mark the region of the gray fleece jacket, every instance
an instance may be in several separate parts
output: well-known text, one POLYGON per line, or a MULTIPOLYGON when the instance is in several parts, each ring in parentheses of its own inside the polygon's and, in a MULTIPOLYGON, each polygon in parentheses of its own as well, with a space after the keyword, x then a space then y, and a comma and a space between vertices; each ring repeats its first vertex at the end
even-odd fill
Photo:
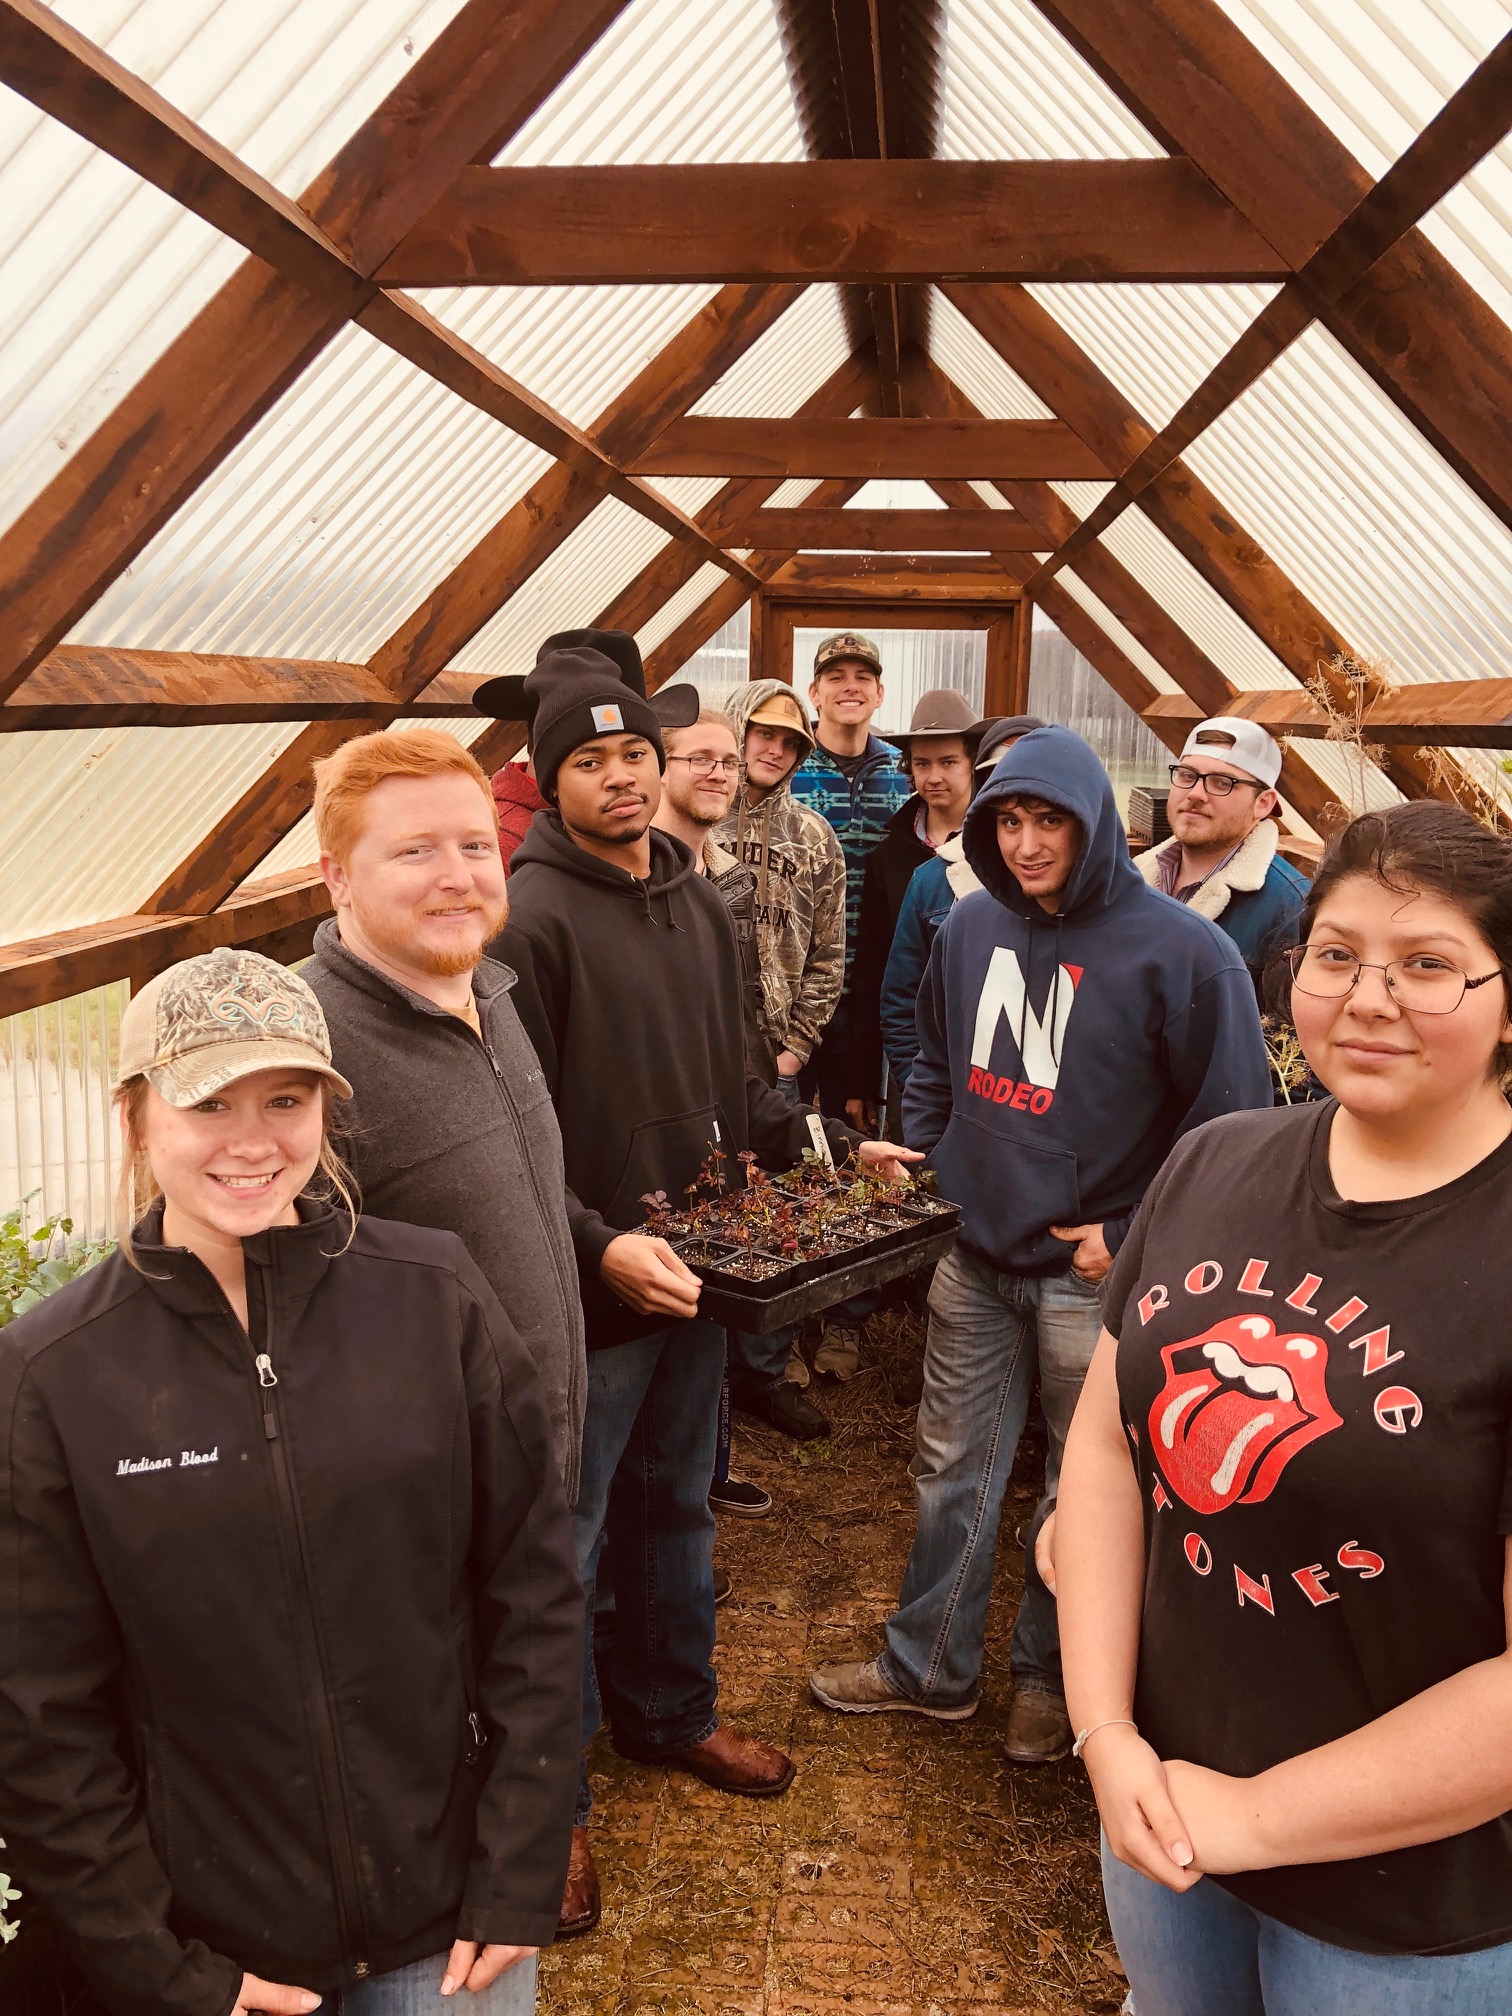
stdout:
POLYGON ((354 1100, 338 1104, 338 1146, 358 1181, 363 1209, 375 1216, 458 1233, 522 1338, 539 1375, 569 1501, 577 1494, 586 1385, 584 1334, 575 1258, 566 1216, 562 1145, 556 1113, 538 1061, 509 997, 516 976, 506 965, 484 958, 473 979, 483 1041, 461 1020, 378 972, 343 946, 334 919, 316 932, 313 957, 299 969, 326 1012, 335 1065, 353 1085, 354 1100))

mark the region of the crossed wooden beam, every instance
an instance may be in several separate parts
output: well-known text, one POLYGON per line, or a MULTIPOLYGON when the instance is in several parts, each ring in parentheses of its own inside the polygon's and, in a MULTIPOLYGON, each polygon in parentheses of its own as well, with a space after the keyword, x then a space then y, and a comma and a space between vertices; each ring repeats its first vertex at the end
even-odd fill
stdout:
MULTIPOLYGON (((651 655, 653 678, 668 673, 761 587, 960 594, 1020 582, 1168 740, 1181 724, 1088 608, 1098 603, 1206 710, 1237 692, 1100 541, 1114 511, 1079 525, 1048 484, 1078 474, 1115 478, 1117 509, 1135 502, 1300 680, 1349 648, 1179 462, 1180 448, 1310 320, 1321 318, 1502 518, 1512 524, 1512 344, 1499 321, 1414 228, 1415 221, 1508 124, 1507 49, 1498 50, 1379 186, 1369 180, 1211 0, 1037 0, 1173 156, 1159 163, 947 163, 927 160, 929 113, 899 102, 899 52, 913 35, 913 76, 929 5, 781 0, 798 82, 814 101, 814 49, 830 67, 826 159, 775 168, 495 171, 486 165, 621 11, 625 0, 473 0, 295 205, 34 0, 0 0, 0 77, 244 244, 253 255, 0 542, 0 590, 10 617, 0 660, 0 727, 97 720, 301 718, 311 724, 135 918, 0 953, 0 1012, 178 957, 195 931, 218 943, 300 930, 298 881, 231 894, 308 805, 310 761, 359 727, 404 711, 460 711, 468 686, 445 663, 605 496, 617 496, 667 531, 672 542, 603 614, 637 628, 712 559, 727 581, 651 655), (553 468, 362 668, 57 648, 73 623, 325 345, 351 320, 557 459, 553 468), (576 429, 424 313, 401 281, 723 278, 726 288, 591 429, 576 429), (1277 303, 1159 438, 1018 283, 1027 278, 1282 277, 1277 303), (849 380, 795 423, 685 420, 686 412, 815 277, 856 287, 871 326, 849 380), (1058 418, 1050 424, 984 421, 919 353, 924 280, 936 280, 1058 418), (818 561, 812 549, 847 537, 836 510, 868 474, 898 474, 905 454, 950 503, 951 533, 855 512, 852 542, 878 555, 818 561), (696 466, 736 479, 691 518, 644 479, 696 466), (773 512, 765 501, 802 452, 824 483, 799 512, 773 512), (991 478, 1016 509, 987 513, 967 477, 991 478), (891 542, 931 550, 906 564, 880 557, 891 542), (865 396, 883 417, 848 421, 865 396)), ((1406 791, 1445 789, 1438 770, 1387 738, 1389 772, 1406 791)), ((494 760, 518 732, 500 723, 475 745, 494 760)), ((1468 694, 1454 703, 1456 741, 1470 735, 1468 694)))

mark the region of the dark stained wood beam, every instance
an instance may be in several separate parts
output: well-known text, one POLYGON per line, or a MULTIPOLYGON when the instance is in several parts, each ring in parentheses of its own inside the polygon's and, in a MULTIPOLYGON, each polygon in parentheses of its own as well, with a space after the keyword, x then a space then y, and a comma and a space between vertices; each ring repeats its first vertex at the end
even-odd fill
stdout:
MULTIPOLYGON (((1226 711, 1237 688, 1160 604, 1105 547, 1097 543, 1084 554, 1075 571, 1101 603, 1200 708, 1199 716, 1226 711)), ((1034 597, 1137 712, 1158 695, 1154 686, 1068 590, 1051 578, 1034 597), (1100 654, 1083 648, 1088 636, 1103 640, 1100 654)), ((1325 831, 1341 810, 1324 781, 1292 751, 1283 752, 1282 786, 1288 799, 1312 826, 1325 831)), ((1048 484, 1004 484, 1001 491, 1041 530, 1047 545, 1062 543, 1076 527, 1076 516, 1048 484)), ((929 360, 915 354, 909 361, 908 386, 919 409, 972 418, 977 410, 948 376, 929 360)), ((1010 575, 1027 582, 1037 571, 1029 556, 1003 555, 1000 563, 1010 575)), ((973 502, 976 494, 964 486, 937 485, 946 503, 973 502)))
POLYGON ((605 488, 676 536, 688 538, 715 564, 730 564, 666 498, 623 474, 603 449, 404 295, 384 295, 321 233, 304 211, 66 25, 48 28, 30 23, 35 0, 0 0, 0 67, 10 54, 27 93, 50 108, 55 101, 106 138, 111 152, 296 281, 307 293, 339 310, 453 392, 572 467, 597 476, 605 488), (93 120, 86 121, 78 96, 86 89, 93 120), (23 47, 7 49, 7 35, 23 47))
POLYGON ((1512 124, 1512 35, 1508 35, 1371 189, 1340 226, 1285 285, 1132 464, 1121 473, 1117 485, 1045 565, 1048 574, 1090 543, 1248 389, 1304 330, 1360 282, 1391 245, 1465 176, 1512 124))
MULTIPOLYGON (((367 666, 399 704, 412 701, 603 499, 599 478, 558 463, 476 544, 372 656, 367 666)), ((711 300, 606 409, 589 433, 617 462, 632 454, 705 393, 789 305, 791 297, 782 289, 728 288, 711 300)), ((144 908, 153 912, 212 908, 248 876, 308 808, 313 794, 312 763, 347 739, 351 729, 339 722, 322 722, 304 730, 173 871, 144 908)))
POLYGON ((691 416, 673 424, 627 464, 635 473, 649 475, 742 475, 780 480, 787 477, 910 478, 956 477, 965 478, 1028 477, 1069 480, 1107 476, 1099 457, 1062 422, 1056 420, 952 422, 883 418, 828 421, 691 416))
MULTIPOLYGON (((1364 169, 1213 0, 1035 0, 1118 95, 1172 152, 1186 154, 1294 267, 1301 267, 1344 222, 1372 186, 1364 169)), ((1423 233, 1406 231, 1323 316, 1323 323, 1494 512, 1512 525, 1512 331, 1423 233)), ((1467 128, 1487 110, 1469 99, 1467 128)), ((1500 107, 1491 92, 1492 124, 1500 107)))
MULTIPOLYGON (((1358 719, 1361 736, 1369 744, 1398 743, 1486 748, 1512 748, 1512 677, 1415 683, 1381 690, 1360 709, 1358 719)), ((1238 692, 1226 712, 1258 722, 1274 734, 1315 739, 1337 732, 1335 716, 1304 689, 1267 689, 1238 692)), ((1200 717, 1183 696, 1162 696, 1143 711, 1153 727, 1157 718, 1186 731, 1200 717)))
POLYGON ((712 536, 729 546, 766 550, 866 550, 897 553, 924 552, 957 553, 1034 550, 1039 536, 1020 513, 980 508, 974 511, 950 511, 858 508, 838 510, 803 506, 778 509, 759 509, 737 517, 721 511, 711 525, 705 515, 699 523, 712 536))
MULTIPOLYGON (((1256 539, 1181 460, 1168 466, 1141 494, 1138 505, 1180 553, 1302 684, 1320 677, 1346 702, 1348 685, 1333 668, 1335 661, 1361 659, 1351 642, 1308 600, 1256 539)), ((1053 317, 1023 288, 949 289, 945 291, 999 355, 1098 452, 1112 459, 1131 447, 1136 455, 1154 438, 1154 431, 1053 317)), ((1451 759, 1419 760, 1407 748, 1388 748, 1381 767, 1405 796, 1454 797, 1453 784, 1468 790, 1469 781, 1444 774, 1453 770, 1451 759)), ((1077 558, 1078 571, 1088 571, 1088 555, 1105 549, 1093 546, 1077 558)))
MULTIPOLYGON (((0 601, 8 615, 0 635, 0 699, 43 658, 346 323, 346 312, 255 257, 244 264, 150 368, 0 539, 0 601)), ((490 134, 520 126, 621 10, 626 0, 467 0, 433 43, 301 198, 300 207, 349 264, 368 276, 490 134)), ((67 66, 85 136, 109 142, 110 131, 93 129, 94 70, 71 48, 53 39, 43 61, 36 52, 40 9, 24 16, 12 7, 7 18, 27 38, 4 82, 46 84, 47 66, 67 66)), ((106 86, 122 120, 142 116, 135 110, 106 86)))
MULTIPOLYGON (((689 544, 672 544, 655 557, 630 584, 616 594, 600 617, 598 627, 623 628, 635 633, 677 592, 691 580, 702 562, 689 544)), ((800 416, 842 416, 852 413, 875 384, 875 369, 868 344, 835 370, 798 410, 800 416)), ((761 508, 779 486, 773 482, 743 481, 726 484, 697 515, 698 526, 709 538, 719 540, 719 525, 726 517, 740 517, 761 508)))
POLYGON ((768 574, 764 591, 768 601, 855 598, 862 601, 1017 602, 1021 589, 1007 577, 999 561, 991 556, 932 554, 908 556, 862 554, 800 554, 768 574))
POLYGON ((0 946, 0 1017, 12 1015, 125 978, 139 985, 179 960, 226 945, 260 950, 276 944, 286 948, 291 934, 311 930, 333 907, 323 881, 306 868, 247 887, 209 914, 185 916, 131 916, 0 946))
POLYGON ((1228 281, 1285 278, 1292 269, 1190 161, 932 161, 859 159, 685 166, 468 168, 398 247, 377 275, 384 286, 537 285, 754 280, 921 283, 947 277, 1033 281, 1228 281))
MULTIPOLYGON (((265 721, 350 721, 368 726, 395 718, 399 708, 393 695, 367 666, 341 663, 62 645, 0 707, 0 733, 62 728, 100 728, 133 725, 168 727, 265 721)), ((477 676, 447 671, 432 681, 403 711, 440 718, 475 717, 470 698, 477 676)))

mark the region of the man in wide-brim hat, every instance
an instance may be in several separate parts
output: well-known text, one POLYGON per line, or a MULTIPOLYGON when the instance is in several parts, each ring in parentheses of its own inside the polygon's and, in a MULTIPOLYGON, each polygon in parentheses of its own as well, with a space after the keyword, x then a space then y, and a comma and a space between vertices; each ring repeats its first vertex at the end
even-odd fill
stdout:
POLYGON ((884 837, 868 860, 862 889, 859 930, 851 979, 852 1033, 847 1100, 861 1103, 858 1121, 869 1132, 874 1126, 882 1076, 883 1046, 879 1016, 882 980, 903 900, 914 871, 959 831, 972 795, 973 763, 983 723, 966 697, 954 688, 927 690, 916 703, 907 733, 893 736, 900 750, 898 765, 912 784, 913 794, 887 821, 884 837))

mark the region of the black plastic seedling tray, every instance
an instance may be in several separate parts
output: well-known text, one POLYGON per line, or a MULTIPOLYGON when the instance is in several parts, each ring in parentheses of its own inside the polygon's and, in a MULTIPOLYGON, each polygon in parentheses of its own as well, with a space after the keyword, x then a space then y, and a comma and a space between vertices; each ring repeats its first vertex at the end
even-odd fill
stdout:
POLYGON ((884 1230, 855 1249, 853 1255, 800 1259, 765 1283, 745 1282, 725 1271, 719 1261, 736 1257, 741 1248, 723 1247, 699 1235, 672 1242, 704 1284, 697 1311, 701 1319, 759 1334, 769 1334, 864 1291, 938 1261, 952 1248, 959 1228, 960 1212, 935 1211, 926 1216, 912 1211, 900 1211, 910 1222, 884 1230), (691 1259, 688 1248, 702 1248, 710 1254, 708 1262, 691 1259))

